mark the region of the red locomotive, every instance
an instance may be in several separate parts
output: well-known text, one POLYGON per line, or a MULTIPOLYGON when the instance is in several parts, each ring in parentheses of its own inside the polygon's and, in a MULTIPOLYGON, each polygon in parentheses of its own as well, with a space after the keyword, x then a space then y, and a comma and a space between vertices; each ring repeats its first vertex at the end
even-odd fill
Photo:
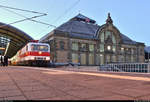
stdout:
POLYGON ((14 65, 22 65, 37 66, 47 66, 50 62, 50 48, 49 44, 43 43, 39 43, 35 41, 29 43, 20 50, 17 53, 12 59, 11 57, 11 64, 14 65))

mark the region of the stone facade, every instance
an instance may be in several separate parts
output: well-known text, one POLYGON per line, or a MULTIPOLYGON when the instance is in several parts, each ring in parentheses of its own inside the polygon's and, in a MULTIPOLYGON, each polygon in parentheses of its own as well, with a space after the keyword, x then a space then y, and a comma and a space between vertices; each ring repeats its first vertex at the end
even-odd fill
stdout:
POLYGON ((144 43, 137 42, 132 40, 126 36, 120 33, 120 32, 113 24, 113 22, 109 14, 105 24, 101 26, 95 24, 96 21, 90 19, 80 14, 79 15, 73 18, 66 23, 57 28, 53 31, 44 37, 39 41, 49 43, 51 47, 51 58, 53 62, 62 63, 71 62, 75 63, 79 63, 82 65, 98 65, 106 63, 116 63, 121 62, 125 63, 138 62, 144 62, 145 58, 144 51, 144 47, 145 47, 144 43))

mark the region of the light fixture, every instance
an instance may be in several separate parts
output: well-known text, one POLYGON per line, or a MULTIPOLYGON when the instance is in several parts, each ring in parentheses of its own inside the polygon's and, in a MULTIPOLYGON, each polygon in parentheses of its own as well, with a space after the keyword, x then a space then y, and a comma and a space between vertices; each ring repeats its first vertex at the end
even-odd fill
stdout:
POLYGON ((111 46, 107 46, 107 49, 110 50, 111 50, 111 46))

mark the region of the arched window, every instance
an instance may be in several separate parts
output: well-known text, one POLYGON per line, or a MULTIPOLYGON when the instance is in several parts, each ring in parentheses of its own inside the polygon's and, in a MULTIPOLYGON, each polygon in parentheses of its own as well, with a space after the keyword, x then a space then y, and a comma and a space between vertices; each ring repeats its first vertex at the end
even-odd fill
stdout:
POLYGON ((104 38, 105 40, 104 36, 104 32, 102 32, 100 36, 101 43, 104 43, 104 38))
POLYGON ((116 44, 117 43, 116 38, 113 32, 109 31, 103 31, 100 35, 100 39, 101 43, 106 43, 107 40, 108 42, 108 40, 112 42, 114 44, 116 44))
POLYGON ((101 59, 100 58, 101 63, 100 61, 101 65, 103 63, 116 62, 118 60, 116 55, 117 49, 117 39, 115 33, 113 31, 105 30, 107 31, 102 31, 100 34, 99 38, 100 40, 100 45, 99 43, 100 49, 101 56, 102 55, 104 55, 100 57, 101 59))
POLYGON ((114 44, 118 43, 116 41, 116 39, 113 33, 112 36, 112 40, 113 44, 114 44))

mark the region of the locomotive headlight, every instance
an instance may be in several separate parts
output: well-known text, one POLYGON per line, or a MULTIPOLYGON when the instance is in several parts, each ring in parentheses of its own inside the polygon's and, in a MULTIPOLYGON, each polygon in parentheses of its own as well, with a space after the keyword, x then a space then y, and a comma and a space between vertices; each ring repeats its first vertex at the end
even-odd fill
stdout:
POLYGON ((41 55, 42 53, 40 50, 39 54, 41 55))
POLYGON ((46 57, 46 60, 50 60, 50 57, 46 57))

